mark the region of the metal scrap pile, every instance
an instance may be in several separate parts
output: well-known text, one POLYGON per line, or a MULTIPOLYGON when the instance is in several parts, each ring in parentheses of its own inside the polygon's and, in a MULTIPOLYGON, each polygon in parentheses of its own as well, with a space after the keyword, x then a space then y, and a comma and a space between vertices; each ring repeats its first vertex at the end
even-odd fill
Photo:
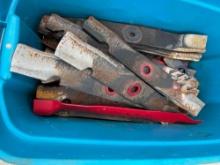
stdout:
POLYGON ((36 98, 34 102, 34 112, 40 115, 51 115, 87 117, 113 120, 136 121, 149 121, 175 123, 175 122, 188 123, 198 123, 198 121, 192 119, 186 115, 197 116, 205 104, 198 97, 199 91, 198 89, 199 83, 195 76, 196 71, 189 68, 189 61, 199 61, 206 49, 207 36, 195 34, 178 34, 141 26, 104 21, 100 21, 92 17, 85 19, 69 19, 63 18, 55 14, 42 17, 39 27, 39 32, 42 37, 42 41, 45 46, 45 51, 38 50, 23 44, 18 44, 12 60, 11 71, 41 80, 42 84, 38 86, 37 91, 36 98))

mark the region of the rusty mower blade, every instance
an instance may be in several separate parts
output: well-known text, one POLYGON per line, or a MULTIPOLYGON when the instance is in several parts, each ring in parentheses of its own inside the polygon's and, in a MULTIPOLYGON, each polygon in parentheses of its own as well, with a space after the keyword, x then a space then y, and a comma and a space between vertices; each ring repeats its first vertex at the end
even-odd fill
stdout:
POLYGON ((121 64, 115 60, 111 58, 99 50, 85 42, 81 40, 74 34, 70 32, 67 32, 59 43, 55 52, 55 56, 58 57, 76 68, 81 71, 87 70, 91 70, 90 75, 105 85, 108 86, 118 93, 118 94, 135 103, 143 106, 146 108, 155 109, 170 110, 174 109, 177 110, 178 108, 155 90, 145 83, 134 74, 121 64))
POLYGON ((37 79, 41 80, 43 83, 47 83, 51 82, 58 81, 61 86, 65 86, 82 92, 109 100, 133 106, 136 105, 132 103, 120 96, 115 92, 110 90, 109 93, 109 88, 103 85, 89 76, 89 71, 80 71, 69 65, 60 60, 52 54, 44 52, 38 50, 22 44, 18 44, 18 45, 13 56, 11 67, 11 71, 17 73, 21 74, 37 79))
MULTIPOLYGON (((114 101, 113 101, 99 97, 82 92, 68 87, 62 86, 55 86, 43 85, 39 85, 37 88, 36 94, 36 98, 39 99, 53 100, 57 100, 62 102, 69 103, 81 104, 88 105, 98 105, 125 106, 132 106, 130 105, 121 103, 114 101)), ((114 91, 110 89, 105 89, 109 91, 109 95, 111 91, 113 95, 114 93, 114 91)))
POLYGON ((193 94, 186 94, 181 92, 181 85, 176 82, 165 72, 160 67, 147 57, 138 52, 133 49, 127 44, 115 33, 98 21, 93 17, 89 17, 84 23, 83 27, 92 35, 101 42, 108 44, 109 48, 109 53, 115 58, 122 63, 147 83, 154 87, 156 90, 160 91, 163 95, 167 97, 174 103, 192 115, 197 116, 205 104, 193 94))

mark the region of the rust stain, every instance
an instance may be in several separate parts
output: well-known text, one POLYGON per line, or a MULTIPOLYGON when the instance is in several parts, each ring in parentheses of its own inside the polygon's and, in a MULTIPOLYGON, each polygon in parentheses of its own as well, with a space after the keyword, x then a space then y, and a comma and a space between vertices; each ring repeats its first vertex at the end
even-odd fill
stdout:
POLYGON ((55 50, 58 44, 58 41, 55 39, 51 37, 45 36, 43 36, 42 40, 43 44, 52 49, 55 50))

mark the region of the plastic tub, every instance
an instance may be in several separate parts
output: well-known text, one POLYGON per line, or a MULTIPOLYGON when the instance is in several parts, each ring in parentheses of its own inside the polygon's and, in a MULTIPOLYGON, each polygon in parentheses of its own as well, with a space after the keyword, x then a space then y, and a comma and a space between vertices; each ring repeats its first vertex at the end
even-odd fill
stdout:
POLYGON ((173 0, 166 1, 162 0, 147 1, 143 0, 136 1, 130 0, 112 0, 104 1, 100 0, 74 1, 64 0, 60 1, 46 0, 44 1, 32 0, 27 1, 23 0, 0 0, 0 36, 2 36, 1 43, 0 70, 0 129, 1 133, 0 138, 0 158, 5 161, 21 164, 38 163, 52 164, 62 162, 76 163, 89 162, 97 163, 101 161, 111 164, 116 162, 129 164, 142 163, 178 164, 183 161, 188 164, 197 163, 205 163, 216 162, 220 160, 220 113, 219 109, 220 103, 220 77, 218 72, 220 64, 220 20, 220 2, 216 0, 209 1, 173 0), (92 15, 102 19, 133 23, 155 27, 178 32, 193 32, 207 34, 208 40, 207 53, 204 54, 204 58, 198 63, 192 64, 198 71, 197 76, 201 83, 200 87, 201 91, 200 98, 207 104, 199 116, 204 122, 198 125, 166 125, 135 123, 117 122, 86 119, 70 119, 51 117, 50 118, 37 116, 32 113, 32 101, 37 81, 20 75, 9 73, 10 63, 12 55, 17 43, 22 42, 37 48, 41 48, 40 40, 36 32, 38 23, 43 15, 53 12, 63 15, 64 16, 73 17, 85 17, 92 15))

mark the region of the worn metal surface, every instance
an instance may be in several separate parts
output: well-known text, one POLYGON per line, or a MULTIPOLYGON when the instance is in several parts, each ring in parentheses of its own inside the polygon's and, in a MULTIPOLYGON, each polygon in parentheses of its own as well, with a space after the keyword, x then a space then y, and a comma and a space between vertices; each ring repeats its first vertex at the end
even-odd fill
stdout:
POLYGON ((180 71, 183 73, 185 73, 192 77, 194 77, 196 73, 196 70, 192 69, 190 69, 188 65, 189 65, 189 62, 188 61, 184 61, 173 59, 167 58, 163 58, 164 63, 167 65, 167 66, 180 71))
POLYGON ((204 53, 206 47, 207 37, 206 35, 190 34, 180 34, 163 31, 159 29, 157 29, 146 27, 134 25, 125 24, 112 22, 102 21, 103 24, 115 32, 127 42, 136 45, 148 46, 156 48, 168 50, 172 51, 187 52, 193 52, 204 53))
MULTIPOLYGON (((71 22, 66 19, 63 18, 56 14, 51 14, 50 16, 46 15, 42 17, 39 27, 39 32, 46 35, 53 33, 51 32, 55 33, 59 32, 70 31, 78 34, 80 38, 88 39, 87 38, 87 36, 83 33, 82 32, 82 28, 78 25, 71 22)), ((63 35, 59 36, 62 37, 62 36, 63 35)))
POLYGON ((148 83, 167 97, 174 103, 188 112, 195 117, 200 112, 204 105, 205 104, 194 95, 190 94, 182 93, 181 89, 181 85, 175 81, 165 72, 157 65, 148 58, 133 49, 127 44, 115 33, 98 21, 93 17, 89 17, 84 23, 83 28, 101 42, 108 44, 109 48, 109 53, 115 58, 128 67, 132 71, 135 73, 147 83, 148 83))
POLYGON ((196 61, 196 62, 200 60, 202 58, 202 54, 201 53, 187 52, 170 51, 162 49, 157 49, 150 47, 142 46, 144 47, 137 45, 132 47, 136 49, 139 51, 144 54, 149 53, 159 56, 163 56, 163 57, 175 59, 189 61, 196 61))
POLYGON ((195 95, 196 96, 198 95, 199 91, 197 88, 198 88, 199 84, 198 80, 194 77, 194 73, 190 70, 187 68, 183 70, 184 69, 182 68, 187 66, 186 62, 180 63, 183 61, 179 61, 179 63, 175 63, 175 61, 176 60, 170 59, 174 61, 170 63, 170 64, 174 65, 172 66, 177 68, 175 69, 170 67, 165 64, 164 58, 159 58, 159 59, 154 57, 153 55, 149 55, 149 58, 156 64, 161 67, 161 69, 165 71, 174 81, 181 85, 181 92, 186 93, 191 93, 195 95))
POLYGON ((137 104, 143 105, 144 107, 152 109, 172 110, 172 109, 176 110, 179 108, 170 102, 156 91, 146 84, 131 72, 121 64, 108 56, 99 50, 86 43, 81 40, 74 34, 70 32, 67 32, 59 43, 55 52, 55 55, 76 68, 80 70, 89 70, 91 71, 90 75, 104 84, 115 90, 118 94, 137 104))
MULTIPOLYGON (((186 52, 191 52, 204 53, 206 48, 207 39, 207 35, 193 34, 184 34, 172 32, 168 32, 160 29, 152 28, 144 26, 121 23, 101 20, 100 22, 101 22, 110 29, 117 33, 117 34, 127 42, 131 44, 133 44, 145 47, 149 47, 173 51, 186 52)), ((82 26, 84 21, 84 19, 76 18, 67 18, 71 21, 75 23, 80 26, 82 26)))
MULTIPOLYGON (((188 35, 171 33, 162 31, 155 29, 147 28, 140 26, 131 25, 123 24, 112 22, 102 21, 103 25, 104 24, 114 31, 133 47, 138 50, 145 53, 149 53, 162 56, 176 59, 187 60, 199 61, 202 56, 201 52, 202 54, 205 50, 203 48, 199 49, 201 47, 205 47, 207 38, 202 35, 196 35, 192 34, 188 35), (186 39, 188 46, 184 44, 186 39)), ((90 36, 82 30, 83 19, 77 19, 73 21, 70 21, 55 14, 48 16, 44 16, 41 21, 39 28, 39 32, 45 35, 52 35, 55 39, 59 40, 64 34, 64 32, 69 31, 77 34, 79 38, 83 40, 96 47, 98 47, 103 50, 107 50, 106 49, 105 45, 99 43, 90 36)))
POLYGON ((188 69, 189 62, 188 61, 184 61, 178 60, 167 58, 163 58, 164 63, 168 66, 174 69, 180 70, 183 69, 185 70, 188 69))
POLYGON ((31 77, 41 80, 43 83, 47 83, 57 81, 59 81, 59 85, 68 87, 96 96, 110 100, 128 104, 135 105, 127 100, 120 96, 115 92, 110 93, 106 91, 106 87, 97 81, 90 77, 88 71, 80 71, 58 59, 52 54, 44 52, 38 50, 22 44, 18 44, 12 60, 11 67, 11 72, 19 73, 31 77))
MULTIPOLYGON (((207 35, 187 34, 180 34, 162 31, 162 30, 145 27, 141 26, 126 24, 116 23, 118 22, 101 21, 104 25, 118 34, 125 42, 129 43, 132 47, 141 52, 146 53, 150 53, 156 55, 167 57, 175 59, 187 60, 198 61, 201 59, 202 55, 205 51, 207 39, 207 35)), ((80 26, 84 25, 83 24, 83 19, 69 19, 80 26)))
POLYGON ((185 73, 182 72, 166 66, 163 66, 163 70, 168 74, 170 75, 173 80, 174 80, 179 84, 181 84, 181 92, 186 93, 191 93, 195 95, 196 97, 199 93, 199 90, 197 89, 199 85, 199 83, 196 79, 195 77, 190 76, 185 73))
POLYGON ((67 31, 77 34, 78 37, 84 41, 87 42, 96 47, 103 50, 103 51, 107 51, 107 47, 103 44, 98 43, 96 40, 95 40, 82 29, 82 26, 80 26, 72 22, 67 19, 63 18, 60 16, 56 14, 51 14, 50 16, 44 15, 46 16, 42 17, 39 27, 39 32, 44 35, 51 37, 51 36, 57 40, 59 41, 67 31))
MULTIPOLYGON (((38 99, 57 100, 67 103, 81 104, 88 105, 106 105, 125 106, 131 106, 130 104, 122 103, 117 102, 106 99, 85 93, 68 87, 62 86, 51 86, 39 85, 37 88, 36 94, 36 98, 38 99)), ((113 92, 111 89, 110 91, 106 91, 110 93, 112 91, 112 94, 114 94, 114 90, 113 92)), ((105 90, 110 90, 108 89, 106 88, 105 90)))

